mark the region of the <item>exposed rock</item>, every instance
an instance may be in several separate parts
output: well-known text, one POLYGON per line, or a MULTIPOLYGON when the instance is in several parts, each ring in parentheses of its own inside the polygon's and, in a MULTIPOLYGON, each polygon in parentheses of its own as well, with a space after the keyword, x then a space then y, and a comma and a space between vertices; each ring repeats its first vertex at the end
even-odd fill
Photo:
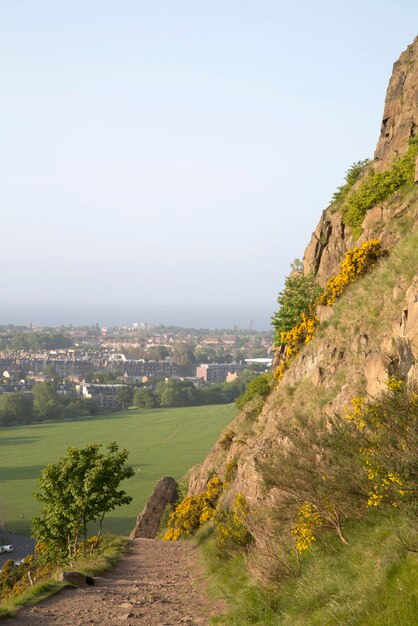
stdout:
POLYGON ((316 314, 320 323, 321 323, 327 320, 332 316, 333 312, 332 308, 328 306, 317 306, 316 309, 316 314))
MULTIPOLYGON (((317 312, 322 329, 295 357, 277 387, 268 398, 260 415, 256 419, 246 420, 244 412, 230 425, 236 434, 233 445, 227 452, 217 443, 199 468, 194 468, 190 476, 189 493, 195 494, 204 490, 209 476, 215 472, 223 477, 226 465, 234 458, 237 464, 236 476, 229 488, 228 498, 241 491, 251 505, 265 505, 270 495, 261 474, 262 461, 270 456, 283 453, 286 446, 282 427, 300 423, 299 419, 323 421, 345 413, 354 397, 367 394, 373 398, 386 390, 389 376, 400 376, 407 382, 418 381, 418 260, 415 252, 398 267, 398 276, 375 272, 379 282, 370 286, 370 302, 367 293, 360 293, 350 301, 349 291, 333 323, 334 307, 320 307, 317 312)), ((347 250, 371 239, 379 239, 383 247, 389 251, 418 225, 418 192, 413 188, 399 191, 366 213, 359 240, 355 241, 349 228, 344 226, 340 214, 329 207, 323 213, 303 256, 303 273, 315 273, 321 285, 338 272, 340 263, 347 250)), ((418 37, 395 65, 387 94, 382 132, 377 147, 373 166, 377 171, 387 168, 393 159, 407 151, 409 138, 418 132, 418 37)))
POLYGON ((405 333, 409 338, 415 356, 418 361, 418 276, 414 280, 406 293, 406 300, 407 306, 404 313, 405 319, 405 333))
POLYGON ((418 115, 418 109, 417 105, 418 99, 418 38, 401 54, 399 60, 395 62, 386 97, 380 136, 374 155, 376 169, 385 170, 393 159, 405 153, 408 147, 409 138, 417 135, 418 115))
POLYGON ((139 537, 152 539, 156 537, 159 527, 162 515, 165 509, 168 504, 174 504, 178 497, 178 486, 176 481, 171 477, 164 477, 155 484, 154 489, 151 495, 148 499, 143 511, 138 517, 135 527, 131 533, 129 538, 134 539, 139 537))
POLYGON ((353 242, 351 235, 347 235, 347 228, 343 223, 340 213, 332 213, 330 209, 326 209, 322 214, 321 219, 312 236, 303 256, 303 267, 304 273, 312 272, 316 274, 320 284, 323 285, 329 277, 337 272, 339 264, 347 250, 353 242))
POLYGON ((324 369, 318 366, 313 372, 311 377, 311 381, 314 386, 318 386, 323 382, 324 378, 324 369))
POLYGON ((66 582, 76 586, 86 586, 94 584, 94 579, 81 573, 72 571, 62 571, 58 576, 58 580, 61 582, 66 582))

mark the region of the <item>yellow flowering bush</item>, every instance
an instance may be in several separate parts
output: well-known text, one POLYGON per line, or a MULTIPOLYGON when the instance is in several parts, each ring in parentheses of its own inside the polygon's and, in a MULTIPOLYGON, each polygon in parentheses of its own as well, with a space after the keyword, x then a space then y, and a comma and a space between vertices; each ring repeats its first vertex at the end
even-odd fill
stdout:
POLYGON ((216 512, 214 519, 216 534, 216 540, 218 548, 222 550, 228 549, 232 549, 239 546, 247 546, 252 540, 252 536, 247 527, 247 522, 248 506, 245 497, 242 493, 238 493, 235 497, 233 506, 230 510, 222 509, 216 512))
POLYGON ((360 397, 354 398, 351 403, 353 407, 346 411, 344 418, 354 424, 358 434, 358 453, 370 484, 367 503, 368 507, 377 507, 386 503, 396 507, 402 504, 418 508, 417 488, 418 470, 418 397, 414 389, 408 389, 402 380, 391 375, 387 383, 387 391, 378 399, 372 402, 360 397))
POLYGON ((175 541, 193 534, 202 526, 214 517, 216 505, 223 488, 223 483, 219 477, 214 477, 208 482, 206 491, 194 496, 187 496, 177 505, 175 509, 170 515, 167 523, 168 529, 163 538, 164 541, 175 541))
POLYGON ((300 323, 289 331, 281 333, 281 341, 284 346, 284 353, 281 362, 275 372, 275 379, 280 381, 284 373, 288 368, 290 360, 297 354, 303 345, 309 342, 313 338, 316 327, 318 323, 318 317, 314 314, 308 316, 302 312, 300 323))
POLYGON ((324 522, 323 518, 312 504, 305 502, 298 508, 294 524, 291 530, 291 535, 294 537, 296 550, 300 553, 308 549, 312 542, 316 541, 316 530, 322 526, 324 522))
POLYGON ((341 263, 339 273, 328 280, 322 294, 316 302, 309 314, 302 313, 298 324, 286 332, 281 332, 278 342, 281 347, 280 361, 274 373, 276 381, 280 381, 294 356, 299 352, 303 345, 309 342, 313 337, 319 320, 314 311, 317 305, 331 306, 344 292, 348 285, 354 282, 373 267, 379 258, 385 254, 378 240, 371 240, 364 243, 359 247, 348 251, 344 259, 341 263))
POLYGON ((359 247, 349 250, 340 265, 340 270, 338 274, 328 280, 325 286, 324 291, 318 301, 318 305, 330 306, 342 295, 348 285, 354 282, 373 267, 379 258, 384 254, 379 241, 376 239, 365 242, 359 247))

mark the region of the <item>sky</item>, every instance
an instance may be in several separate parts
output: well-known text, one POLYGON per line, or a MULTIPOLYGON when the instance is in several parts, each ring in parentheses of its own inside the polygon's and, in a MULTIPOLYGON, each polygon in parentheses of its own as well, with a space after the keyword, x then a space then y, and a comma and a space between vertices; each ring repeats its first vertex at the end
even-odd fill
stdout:
POLYGON ((410 0, 331 1, 229 0, 0 0, 0 134, 1 280, 0 323, 66 324, 71 323, 129 324, 142 321, 189 326, 246 326, 252 319, 254 328, 267 329, 292 261, 301 257, 322 212, 353 162, 373 155, 380 127, 386 89, 394 61, 418 33, 418 2, 410 0))

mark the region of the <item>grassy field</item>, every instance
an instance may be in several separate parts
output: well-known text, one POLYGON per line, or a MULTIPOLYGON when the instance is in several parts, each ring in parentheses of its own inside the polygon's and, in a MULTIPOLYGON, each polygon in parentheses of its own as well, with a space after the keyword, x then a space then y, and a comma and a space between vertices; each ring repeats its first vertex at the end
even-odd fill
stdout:
POLYGON ((128 460, 135 470, 135 476, 125 483, 124 488, 133 498, 132 503, 108 514, 104 529, 119 534, 128 534, 134 525, 136 517, 141 510, 156 481, 167 474, 179 480, 190 467, 202 461, 221 432, 237 413, 233 405, 213 405, 200 407, 145 410, 134 410, 62 423, 53 423, 0 429, 1 460, 0 465, 0 518, 6 521, 7 530, 25 534, 30 533, 30 520, 39 510, 39 505, 32 495, 37 487, 37 477, 45 465, 54 462, 63 455, 69 446, 79 447, 92 442, 107 443, 114 440, 122 447, 127 448, 130 453, 128 460))

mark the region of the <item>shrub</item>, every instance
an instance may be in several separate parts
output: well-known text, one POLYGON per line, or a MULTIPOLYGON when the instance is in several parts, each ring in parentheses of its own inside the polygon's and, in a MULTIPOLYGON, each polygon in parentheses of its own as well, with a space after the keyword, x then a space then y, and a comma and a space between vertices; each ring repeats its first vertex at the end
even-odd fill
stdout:
POLYGON ((239 409, 243 409, 245 405, 254 400, 258 401, 255 408, 255 414, 260 412, 265 400, 272 390, 274 381, 271 373, 264 373, 251 380, 245 392, 235 400, 236 405, 239 409))
POLYGON ((313 337, 319 320, 313 309, 319 305, 330 306, 344 293, 345 289, 373 267, 379 258, 385 254, 378 240, 365 241, 361 246, 348 251, 340 266, 339 273, 328 280, 322 293, 313 306, 309 315, 302 313, 298 323, 288 331, 280 333, 279 343, 281 347, 280 362, 274 373, 275 380, 280 381, 294 356, 299 352, 303 345, 309 342, 313 337))
POLYGON ((207 522, 212 519, 215 513, 216 505, 223 488, 223 483, 219 477, 214 477, 208 482, 206 491, 194 496, 187 496, 177 505, 175 509, 170 515, 167 523, 168 529, 163 538, 166 541, 176 541, 194 534, 197 530, 207 522))
POLYGON ((336 207, 341 206, 350 191, 359 178, 365 167, 370 163, 370 159, 364 159, 356 162, 347 170, 345 180, 345 184, 339 187, 333 195, 331 204, 336 207))
POLYGON ((244 495, 240 493, 235 496, 233 505, 231 509, 222 508, 217 510, 214 519, 216 543, 221 553, 227 553, 239 548, 246 547, 252 542, 253 538, 247 527, 247 522, 248 506, 244 495))
POLYGON ((352 228, 354 236, 358 237, 361 232, 361 225, 368 210, 387 199, 397 190, 406 185, 412 185, 414 182, 415 164, 418 153, 418 142, 417 138, 411 138, 407 152, 393 163, 390 168, 382 172, 376 172, 371 168, 369 174, 361 184, 355 189, 350 189, 348 193, 344 196, 340 209, 344 223, 348 225, 352 228))
POLYGON ((230 448, 236 435, 235 431, 231 430, 229 430, 224 433, 222 437, 219 441, 219 445, 221 446, 223 450, 228 451, 230 448))
POLYGON ((321 288, 316 282, 314 275, 310 273, 305 276, 302 272, 302 265, 297 258, 291 266, 292 271, 285 281, 285 286, 283 292, 280 292, 278 298, 279 309, 274 315, 272 319, 272 324, 275 330, 274 344, 278 346, 283 345, 283 336, 298 324, 302 315, 309 316, 317 300, 321 293, 321 288))
POLYGON ((416 387, 407 388, 403 382, 390 377, 387 390, 375 401, 362 398, 353 398, 352 407, 344 416, 345 420, 353 424, 356 430, 355 435, 360 464, 366 473, 369 483, 368 506, 377 507, 386 504, 412 512, 416 515, 418 510, 418 391, 416 387))
POLYGON ((341 262, 338 274, 327 281, 323 292, 318 301, 318 305, 330 306, 342 295, 347 287, 371 269, 376 263, 378 259, 382 257, 384 253, 378 240, 370 240, 365 242, 359 247, 347 251, 344 260, 341 262))

